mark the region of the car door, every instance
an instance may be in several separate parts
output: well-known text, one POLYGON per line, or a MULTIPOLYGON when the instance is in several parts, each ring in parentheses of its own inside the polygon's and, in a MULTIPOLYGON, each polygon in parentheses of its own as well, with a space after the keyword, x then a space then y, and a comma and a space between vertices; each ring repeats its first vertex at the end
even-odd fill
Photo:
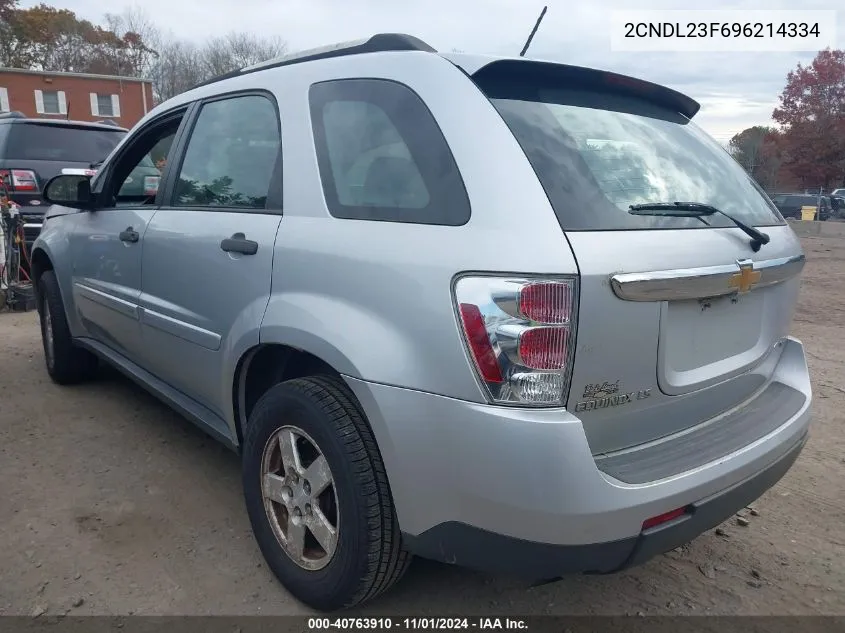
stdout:
POLYGON ((198 104, 177 154, 182 158, 175 172, 167 178, 162 188, 167 199, 148 226, 144 244, 140 303, 142 337, 147 368, 159 379, 226 419, 222 397, 227 360, 232 349, 257 344, 260 322, 269 299, 274 242, 281 219, 281 149, 278 110, 274 99, 266 93, 231 94, 198 104))
POLYGON ((135 133, 108 163, 92 184, 97 201, 97 209, 79 215, 70 238, 73 261, 72 288, 75 308, 88 336, 118 353, 134 360, 137 356, 141 341, 138 299, 141 291, 142 250, 146 230, 157 209, 157 195, 140 195, 126 194, 125 184, 133 170, 144 161, 152 147, 163 140, 175 138, 184 114, 180 111, 155 119, 135 133))

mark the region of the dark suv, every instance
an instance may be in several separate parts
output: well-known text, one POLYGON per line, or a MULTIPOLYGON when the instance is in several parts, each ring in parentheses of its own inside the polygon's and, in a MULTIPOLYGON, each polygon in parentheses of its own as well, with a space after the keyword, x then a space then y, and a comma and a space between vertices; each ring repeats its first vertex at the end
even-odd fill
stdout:
POLYGON ((784 218, 801 219, 801 208, 807 206, 816 208, 816 220, 827 221, 831 215, 831 203, 829 197, 810 194, 797 194, 783 193, 773 195, 772 200, 784 218))
MULTIPOLYGON (((25 240, 28 252, 41 229, 43 215, 46 209, 42 196, 43 189, 49 179, 68 169, 89 169, 104 159, 127 133, 126 129, 110 123, 97 123, 63 120, 29 118, 18 112, 0 115, 0 181, 11 200, 19 205, 24 223, 25 240)), ((156 195, 160 174, 150 159, 140 164, 127 180, 126 186, 138 189, 139 194, 156 195)))

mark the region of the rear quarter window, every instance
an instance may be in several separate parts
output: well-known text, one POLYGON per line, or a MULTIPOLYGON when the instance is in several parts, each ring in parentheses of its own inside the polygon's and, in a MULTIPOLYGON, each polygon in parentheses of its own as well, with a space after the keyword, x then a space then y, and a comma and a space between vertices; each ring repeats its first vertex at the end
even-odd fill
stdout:
POLYGON ((347 79, 315 83, 309 91, 310 108, 315 146, 325 199, 330 213, 339 218, 458 226, 466 223, 470 216, 470 205, 461 175, 446 141, 433 116, 419 96, 408 87, 392 81, 371 79, 347 79))

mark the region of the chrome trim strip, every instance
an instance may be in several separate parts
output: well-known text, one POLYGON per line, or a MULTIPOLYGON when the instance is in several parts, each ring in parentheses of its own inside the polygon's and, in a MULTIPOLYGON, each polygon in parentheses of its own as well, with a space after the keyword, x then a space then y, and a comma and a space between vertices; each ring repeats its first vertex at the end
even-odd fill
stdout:
POLYGON ((141 320, 143 324, 204 348, 214 351, 219 350, 223 338, 218 334, 146 308, 141 308, 141 320))
MULTIPOLYGON (((727 265, 635 273, 622 273, 610 276, 611 286, 615 295, 622 300, 644 302, 701 299, 735 294, 738 290, 730 285, 731 278, 740 272, 740 264, 736 263, 727 265)), ((805 264, 805 254, 754 262, 752 270, 760 272, 760 279, 752 286, 751 291, 784 282, 800 274, 805 264)))
POLYGON ((77 282, 73 285, 79 296, 87 299, 92 302, 115 311, 128 317, 134 320, 139 320, 139 306, 99 290, 90 287, 77 282))
POLYGON ((36 228, 41 229, 43 225, 42 223, 24 223, 23 226, 24 229, 32 228, 36 228))

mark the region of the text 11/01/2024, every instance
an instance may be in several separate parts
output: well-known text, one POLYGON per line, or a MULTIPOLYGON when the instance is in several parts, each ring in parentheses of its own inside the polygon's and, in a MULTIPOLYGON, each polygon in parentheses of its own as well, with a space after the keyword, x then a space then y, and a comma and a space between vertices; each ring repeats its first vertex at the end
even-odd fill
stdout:
POLYGON ((611 15, 611 50, 630 52, 786 52, 817 51, 836 44, 836 11, 815 11, 789 10, 778 11, 742 10, 670 10, 666 11, 614 11, 611 15))
POLYGON ((308 618, 308 631, 337 630, 373 630, 377 631, 398 630, 528 630, 528 625, 525 619, 504 617, 366 617, 348 618, 344 617, 332 618, 308 618))

